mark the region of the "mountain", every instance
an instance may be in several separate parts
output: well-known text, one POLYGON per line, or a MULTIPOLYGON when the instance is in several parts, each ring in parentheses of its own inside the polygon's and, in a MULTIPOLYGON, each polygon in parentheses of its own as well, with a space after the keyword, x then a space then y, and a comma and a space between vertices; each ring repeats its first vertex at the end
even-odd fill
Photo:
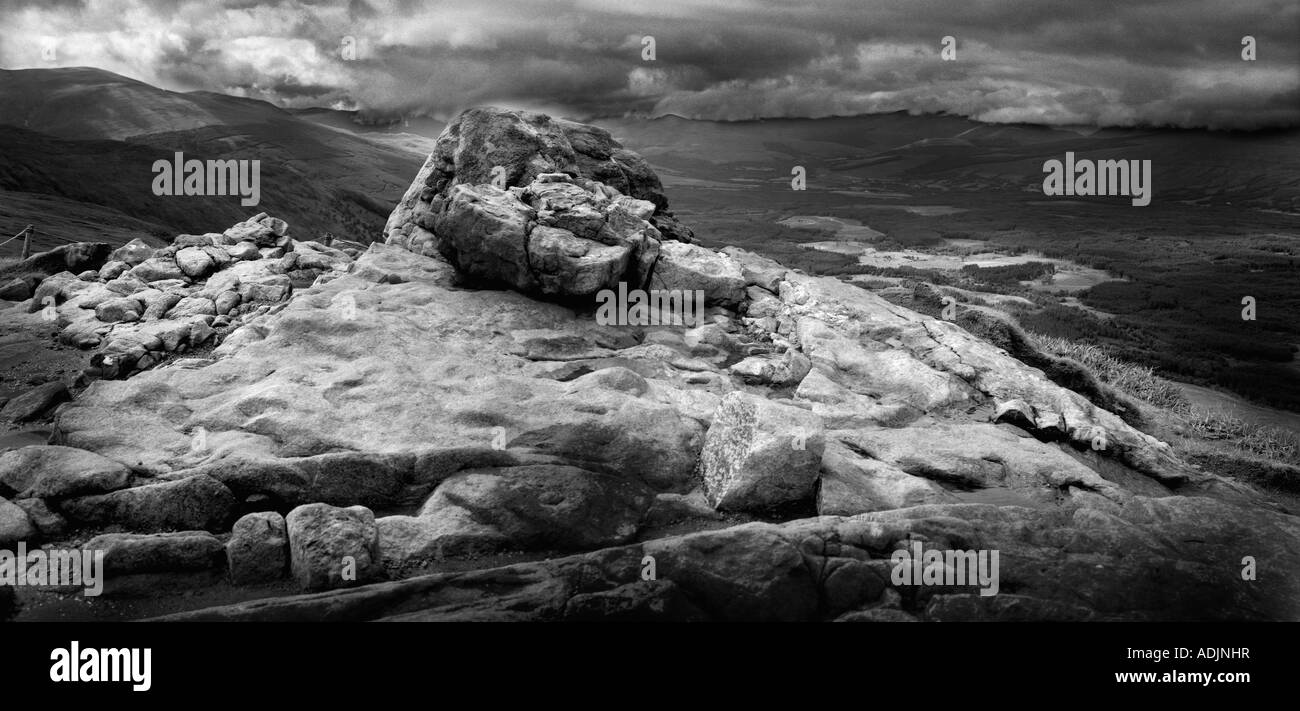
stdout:
MULTIPOLYGON (((266 102, 205 92, 171 92, 96 68, 0 70, 0 190, 44 194, 93 205, 120 217, 159 226, 154 236, 205 231, 215 224, 231 224, 262 210, 285 216, 307 237, 325 233, 365 242, 376 236, 424 154, 305 120, 266 102), (152 193, 153 161, 172 158, 177 151, 200 160, 260 160, 261 203, 255 207, 242 206, 237 196, 187 197, 157 196, 152 193)), ((33 205, 33 211, 4 210, 0 217, 0 233, 15 233, 27 223, 56 225, 59 211, 44 211, 33 205)), ((67 240, 98 239, 95 230, 66 225, 56 236, 67 240)))

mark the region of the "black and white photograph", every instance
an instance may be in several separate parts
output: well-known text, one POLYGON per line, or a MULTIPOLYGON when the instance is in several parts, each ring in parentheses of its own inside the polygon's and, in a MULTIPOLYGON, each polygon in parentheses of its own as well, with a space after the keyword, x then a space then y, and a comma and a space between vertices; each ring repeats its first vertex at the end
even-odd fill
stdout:
MULTIPOLYGON (((35 684, 157 693, 186 645, 207 634, 312 645, 270 623, 307 623, 302 630, 383 628, 384 640, 459 634, 548 634, 639 624, 635 636, 758 622, 775 650, 783 633, 892 645, 928 665, 943 645, 997 644, 1004 634, 1104 640, 1059 662, 1097 665, 1083 688, 1251 688, 1270 660, 1234 630, 1294 632, 1300 608, 1300 3, 1290 0, 0 0, 0 648, 37 666, 35 684), (466 623, 435 627, 330 625, 375 621, 466 623)), ((337 646, 379 664, 399 649, 352 644, 340 630, 337 646)))

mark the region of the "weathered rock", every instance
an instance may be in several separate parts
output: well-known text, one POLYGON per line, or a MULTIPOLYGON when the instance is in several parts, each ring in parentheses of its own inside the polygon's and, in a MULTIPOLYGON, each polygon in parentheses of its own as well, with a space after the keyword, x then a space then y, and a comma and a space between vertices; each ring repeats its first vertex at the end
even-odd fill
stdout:
MULTIPOLYGON (((975 620, 992 619, 1197 620, 1290 620, 1300 618, 1300 521, 1292 516, 1203 497, 1136 498, 1122 505, 1083 493, 1067 508, 1031 509, 974 504, 930 505, 845 518, 821 517, 779 525, 751 524, 490 570, 435 574, 345 591, 246 603, 170 616, 173 620, 562 620, 572 599, 594 595, 611 602, 627 595, 622 588, 639 580, 671 581, 709 620, 928 619, 975 620), (978 585, 954 586, 907 585, 893 582, 891 552, 919 540, 935 551, 1000 551, 999 594, 982 598, 978 585), (1251 550, 1261 567, 1278 575, 1269 585, 1241 584, 1242 550, 1251 550)), ((603 614, 618 615, 619 605, 609 605, 603 614)))
POLYGON ((289 548, 287 527, 284 517, 274 512, 256 512, 240 518, 233 527, 230 540, 226 545, 226 552, 231 581, 237 585, 246 585, 277 580, 283 577, 288 569, 289 548))
POLYGON ((173 308, 166 314, 167 318, 177 319, 200 315, 216 315, 216 308, 214 302, 210 299, 199 297, 186 297, 179 300, 173 308))
POLYGON ((12 550, 13 546, 18 542, 31 540, 36 533, 36 529, 28 515, 23 509, 4 498, 0 498, 0 549, 12 550))
POLYGON ((151 287, 142 280, 129 272, 126 272, 117 278, 107 282, 104 285, 106 289, 123 296, 129 296, 146 290, 151 287))
POLYGON ((214 233, 198 235, 185 234, 177 235, 172 241, 172 247, 177 248, 178 252, 190 247, 206 247, 214 245, 221 235, 214 233))
POLYGON ((29 274, 52 275, 65 271, 76 274, 89 270, 99 270, 109 257, 112 246, 106 243, 88 242, 79 242, 59 246, 48 251, 33 254, 25 260, 0 268, 0 280, 10 277, 29 274))
POLYGON ((31 302, 28 308, 29 313, 34 313, 52 304, 56 305, 63 302, 67 299, 64 289, 74 283, 81 283, 74 274, 67 272, 60 272, 45 278, 33 290, 31 302))
MULTIPOLYGON (((936 425, 901 428, 869 428, 841 434, 841 439, 878 460, 914 476, 922 477, 961 490, 1010 489, 1027 498, 1025 502, 1054 503, 1071 487, 1092 491, 1120 501, 1126 496, 1125 490, 1055 446, 1015 434, 987 422, 964 425, 936 425)), ((1125 482, 1131 492, 1157 496, 1168 494, 1168 489, 1149 479, 1137 476, 1125 482)))
POLYGON ((142 263, 153 256, 156 249, 143 240, 138 238, 132 240, 125 245, 113 251, 110 258, 113 262, 120 262, 132 267, 142 263))
POLYGON ((341 587, 368 582, 381 575, 378 534, 373 514, 369 509, 359 506, 338 508, 324 504, 310 504, 293 509, 286 518, 292 574, 302 588, 312 590, 341 587))
POLYGON ((130 297, 118 297, 103 301, 95 309, 96 318, 101 321, 109 323, 128 322, 140 320, 141 313, 144 309, 140 301, 130 297))
POLYGON ((724 398, 709 428, 700 458, 700 470, 709 501, 716 508, 724 510, 760 510, 810 500, 813 496, 825 444, 821 419, 806 410, 734 391, 724 398))
MULTIPOLYGON (((455 273, 447 264, 387 245, 373 245, 355 271, 295 297, 283 310, 238 329, 217 351, 222 360, 198 369, 155 369, 121 381, 97 380, 60 414, 59 424, 64 444, 86 448, 157 474, 198 466, 182 428, 204 427, 215 441, 228 441, 211 459, 253 459, 297 471, 296 461, 339 450, 378 452, 457 451, 474 446, 490 451, 494 439, 511 452, 544 455, 588 470, 626 474, 662 491, 688 491, 696 486, 694 470, 705 427, 675 402, 599 386, 576 389, 573 384, 525 374, 526 358, 510 354, 545 327, 554 327, 565 342, 591 343, 592 350, 613 353, 594 344, 611 336, 608 331, 558 305, 537 302, 511 291, 471 291, 456 287, 455 273)), ((353 497, 368 490, 364 476, 333 489, 353 497)), ((210 282, 243 267, 241 263, 214 275, 210 282)), ((362 501, 344 499, 314 499, 343 505, 362 501)), ((691 399, 704 409, 707 397, 691 399)), ((278 476, 275 481, 311 481, 278 476)), ((501 466, 484 461, 470 466, 501 466)))
POLYGON ((177 266, 184 275, 194 279, 201 279, 216 267, 211 256, 203 249, 196 247, 187 247, 177 252, 175 259, 177 266))
POLYGON ((641 156, 626 150, 602 128, 552 118, 543 114, 483 107, 467 110, 452 121, 438 138, 437 144, 385 227, 386 242, 416 248, 430 237, 426 223, 430 214, 437 211, 439 199, 450 195, 455 186, 491 184, 498 175, 504 177, 504 188, 528 186, 542 175, 566 174, 590 190, 601 184, 623 195, 650 202, 656 209, 649 219, 661 234, 670 239, 691 240, 691 232, 672 218, 660 181, 641 156))
POLYGON ((158 296, 149 301, 141 318, 146 321, 162 319, 184 298, 181 294, 175 293, 163 292, 158 296))
POLYGON ((262 258, 255 242, 247 241, 240 241, 224 248, 230 259, 235 260, 256 260, 262 258))
POLYGON ((46 540, 55 539, 65 533, 68 527, 66 519, 61 515, 51 510, 44 500, 33 498, 28 499, 20 499, 13 502, 27 514, 31 522, 41 537, 46 540))
POLYGON ((14 278, 0 285, 0 300, 13 301, 24 301, 32 296, 32 288, 28 280, 20 278, 14 278))
POLYGON ((702 490, 695 490, 688 494, 664 493, 656 495, 654 503, 646 515, 645 526, 662 526, 693 519, 702 520, 719 520, 723 516, 712 508, 702 490))
POLYGON ((97 536, 86 543, 82 549, 104 552, 104 571, 110 575, 118 575, 165 572, 179 572, 204 570, 220 566, 224 548, 219 539, 206 531, 181 531, 167 533, 145 534, 115 533, 97 536))
POLYGON ((736 363, 729 368, 734 373, 740 376, 748 382, 765 384, 776 387, 785 387, 799 384, 811 369, 811 361, 796 350, 791 349, 778 356, 751 356, 736 363))
POLYGON ((222 291, 216 298, 214 302, 214 307, 217 314, 224 315, 229 313, 240 304, 241 298, 238 292, 232 291, 222 291))
POLYGON ((56 445, 35 445, 7 451, 0 455, 0 484, 17 493, 19 497, 59 498, 106 493, 127 487, 132 480, 132 473, 126 466, 89 451, 56 445))
POLYGON ((839 441, 829 441, 825 448, 817 494, 817 510, 820 515, 849 515, 935 503, 955 503, 958 499, 935 482, 909 474, 895 467, 880 461, 858 456, 839 441))
POLYGON ((998 404, 993 417, 994 422, 1011 424, 1033 432, 1036 428, 1036 414, 1032 406, 1020 399, 1012 399, 998 404))
POLYGON ((278 303, 286 299, 292 291, 291 281, 286 275, 267 274, 240 281, 239 293, 242 304, 257 303, 278 303))
POLYGON ((720 252, 739 264, 743 276, 747 285, 756 286, 773 294, 777 293, 779 289, 779 283, 783 280, 788 269, 783 265, 775 261, 749 251, 735 247, 726 247, 720 252))
POLYGON ((156 257, 148 259, 132 268, 128 274, 147 283, 173 279, 183 279, 185 274, 176 263, 174 259, 156 257))
POLYGON ((125 489, 106 494, 69 499, 62 504, 61 511, 73 521, 88 525, 118 524, 132 531, 147 532, 174 530, 206 530, 216 532, 224 530, 235 510, 237 502, 226 487, 212 478, 200 475, 125 489))
POLYGON ((669 241, 662 244, 658 260, 655 264, 651 282, 653 289, 685 291, 703 290, 706 304, 716 304, 726 306, 736 306, 744 301, 746 281, 738 264, 727 256, 699 246, 669 241))
POLYGON ((628 542, 637 532, 654 494, 639 482, 594 473, 573 467, 540 465, 464 471, 443 482, 420 511, 420 549, 413 549, 409 536, 399 543, 390 537, 384 541, 386 559, 408 563, 417 558, 440 558, 479 554, 504 549, 523 550, 546 549, 588 549, 628 542))
POLYGON ((103 281, 109 281, 117 278, 128 271, 132 265, 124 261, 116 260, 106 262, 99 272, 99 278, 103 281))
POLYGON ((9 400, 0 411, 0 420, 7 420, 17 423, 26 422, 39 419, 50 412, 53 408, 71 397, 66 385, 59 381, 52 381, 27 390, 9 400))

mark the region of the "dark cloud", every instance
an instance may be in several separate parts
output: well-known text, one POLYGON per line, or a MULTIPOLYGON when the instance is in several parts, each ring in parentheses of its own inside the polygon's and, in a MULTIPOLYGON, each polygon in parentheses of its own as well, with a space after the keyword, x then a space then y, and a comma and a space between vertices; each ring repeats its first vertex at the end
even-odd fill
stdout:
POLYGON ((95 65, 169 88, 224 91, 294 106, 321 104, 363 109, 375 119, 417 112, 444 117, 467 105, 497 103, 543 108, 577 117, 644 112, 719 119, 838 115, 885 111, 948 112, 986 121, 1113 125, 1169 125, 1244 129, 1300 124, 1300 5, 1291 0, 1143 0, 1072 2, 1041 0, 882 0, 868 4, 855 0, 658 0, 641 4, 620 0, 60 0, 4 0, 0 2, 0 66, 49 66, 41 51, 50 41, 58 44, 57 65, 95 65), (1245 34, 1256 38, 1258 61, 1242 61, 1240 42, 1245 34), (957 40, 957 61, 943 61, 938 53, 942 36, 957 40), (655 37, 657 60, 643 62, 641 37, 655 37))

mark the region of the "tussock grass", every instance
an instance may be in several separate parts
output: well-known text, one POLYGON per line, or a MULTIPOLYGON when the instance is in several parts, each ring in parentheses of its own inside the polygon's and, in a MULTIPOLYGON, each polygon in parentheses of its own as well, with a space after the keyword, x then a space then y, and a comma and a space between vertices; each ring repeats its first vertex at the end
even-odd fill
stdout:
MULTIPOLYGON (((1190 437, 1220 452, 1230 451, 1293 466, 1300 466, 1300 434, 1289 429, 1252 423, 1239 417, 1192 404, 1176 385, 1156 374, 1152 368, 1122 360, 1111 355, 1099 346, 1079 343, 1062 338, 1032 334, 1033 339, 1039 347, 1048 352, 1075 360, 1088 369, 1101 381, 1122 392, 1157 406, 1170 414, 1190 437)), ((1203 453, 1207 446, 1187 447, 1203 453)))
POLYGON ((1091 370, 1100 380, 1125 393, 1139 398, 1164 409, 1178 411, 1190 408, 1191 404, 1174 384, 1156 375, 1151 367, 1144 366, 1116 358, 1097 345, 1077 343, 1064 338, 1034 334, 1033 338, 1041 348, 1058 355, 1074 359, 1091 370))

